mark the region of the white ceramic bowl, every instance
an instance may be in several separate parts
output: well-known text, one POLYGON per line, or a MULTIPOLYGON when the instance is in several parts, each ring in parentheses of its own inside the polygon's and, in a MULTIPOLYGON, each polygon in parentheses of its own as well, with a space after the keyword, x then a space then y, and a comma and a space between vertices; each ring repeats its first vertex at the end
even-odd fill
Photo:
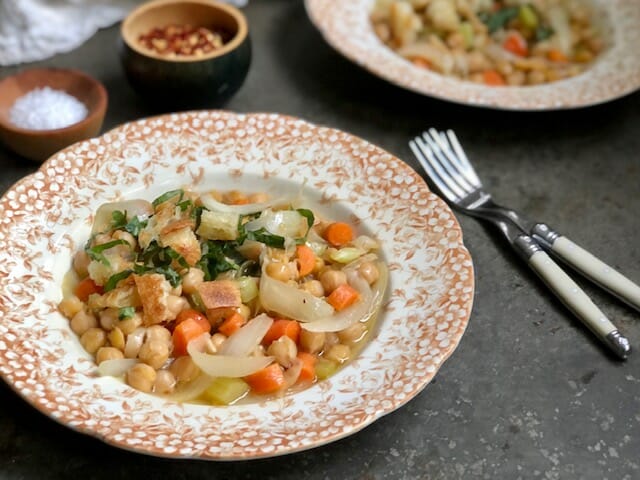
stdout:
POLYGON ((0 374, 19 394, 41 411, 64 424, 116 446, 158 456, 210 459, 242 459, 271 456, 307 449, 346 436, 406 403, 426 386, 460 341, 470 316, 474 287, 472 263, 456 219, 443 201, 429 191, 423 180, 408 165, 372 144, 342 132, 276 114, 238 115, 226 112, 204 111, 156 117, 123 125, 98 138, 73 145, 48 160, 39 171, 14 185, 0 201, 0 374), (88 238, 93 211, 103 202, 129 198, 152 198, 169 189, 185 185, 197 190, 216 188, 285 193, 302 191, 319 209, 338 219, 348 219, 380 239, 390 270, 390 288, 373 337, 356 359, 333 376, 301 392, 256 404, 221 407, 173 403, 135 390, 113 378, 96 376, 96 367, 57 308, 63 277, 70 267, 72 255, 88 238))
POLYGON ((637 53, 637 47, 640 43, 640 2, 627 0, 593 0, 594 6, 601 10, 607 18, 605 23, 611 26, 609 46, 585 72, 569 79, 536 86, 516 87, 491 87, 448 77, 417 67, 394 52, 380 41, 374 32, 369 17, 375 0, 305 0, 305 5, 310 18, 320 31, 328 43, 344 56, 376 75, 403 88, 422 94, 462 104, 508 110, 551 110, 583 107, 602 103, 621 97, 640 88, 640 57, 637 53))

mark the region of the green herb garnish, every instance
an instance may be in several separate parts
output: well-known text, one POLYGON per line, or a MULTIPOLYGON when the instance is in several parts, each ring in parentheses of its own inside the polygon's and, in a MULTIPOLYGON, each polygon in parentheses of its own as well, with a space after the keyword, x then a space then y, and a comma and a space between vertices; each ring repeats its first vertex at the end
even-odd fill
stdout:
POLYGON ((103 254, 103 252, 115 246, 124 244, 129 245, 126 241, 122 240, 114 240, 109 242, 85 249, 88 255, 91 259, 99 262, 107 266, 110 266, 110 262, 108 260, 103 254))
POLYGON ((133 270, 128 269, 117 273, 109 277, 103 288, 105 292, 107 292, 114 289, 120 281, 130 276, 133 272, 133 270))
POLYGON ((307 219, 308 228, 310 229, 313 225, 315 221, 314 213, 310 210, 301 208, 296 210, 298 213, 307 219))
POLYGON ((127 307, 123 307, 119 309, 118 318, 120 320, 126 319, 134 316, 136 311, 135 307, 129 306, 127 307))
POLYGON ((177 203, 182 201, 184 194, 184 190, 180 189, 169 191, 165 193, 153 200, 152 204, 154 208, 163 203, 177 196, 179 196, 177 203))
POLYGON ((502 28, 511 20, 517 17, 519 13, 519 7, 506 7, 492 13, 484 12, 478 15, 478 16, 483 23, 488 27, 489 33, 493 33, 502 28))

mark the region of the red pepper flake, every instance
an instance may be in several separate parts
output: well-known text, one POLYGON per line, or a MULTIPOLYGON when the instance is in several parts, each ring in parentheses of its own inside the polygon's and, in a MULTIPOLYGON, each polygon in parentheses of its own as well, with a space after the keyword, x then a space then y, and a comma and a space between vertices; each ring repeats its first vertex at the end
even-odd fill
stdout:
POLYGON ((230 38, 229 32, 219 29, 211 29, 204 27, 196 27, 187 24, 185 25, 171 24, 166 26, 154 28, 148 32, 139 36, 138 41, 146 48, 156 53, 170 57, 183 56, 201 56, 222 47, 230 38))

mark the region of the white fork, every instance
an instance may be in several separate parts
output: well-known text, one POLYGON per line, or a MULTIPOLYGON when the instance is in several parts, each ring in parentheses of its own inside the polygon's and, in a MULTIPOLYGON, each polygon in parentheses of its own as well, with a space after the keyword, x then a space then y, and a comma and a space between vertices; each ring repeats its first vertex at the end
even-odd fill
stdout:
POLYGON ((575 282, 545 253, 541 245, 599 285, 612 293, 636 309, 640 309, 640 287, 624 276, 544 223, 536 223, 525 220, 515 211, 496 204, 489 193, 484 190, 480 180, 459 143, 453 131, 441 132, 431 129, 408 143, 412 151, 432 181, 447 200, 463 212, 489 221, 500 229, 514 248, 566 306, 621 358, 626 358, 630 352, 629 342, 575 282))

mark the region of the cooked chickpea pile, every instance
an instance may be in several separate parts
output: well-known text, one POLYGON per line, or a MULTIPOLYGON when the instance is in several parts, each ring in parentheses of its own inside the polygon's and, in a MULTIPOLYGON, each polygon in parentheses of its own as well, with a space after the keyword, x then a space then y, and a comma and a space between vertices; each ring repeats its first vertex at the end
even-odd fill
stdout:
POLYGON ((585 0, 377 0, 371 16, 375 32, 384 43, 416 65, 442 74, 492 86, 510 85, 515 86, 534 85, 551 82, 574 76, 582 72, 604 48, 604 42, 591 10, 585 0))
POLYGON ((363 302, 362 292, 372 292, 382 275, 377 243, 367 235, 356 236, 353 227, 343 222, 328 222, 315 217, 310 210, 275 204, 264 207, 269 197, 263 193, 248 195, 238 191, 206 193, 209 202, 191 191, 169 191, 151 203, 141 200, 105 204, 95 213, 94 232, 87 243, 73 258, 74 289, 58 304, 84 349, 95 358, 97 365, 123 365, 125 383, 143 392, 176 395, 203 377, 212 384, 199 389, 191 400, 222 404, 232 403, 248 395, 277 394, 330 376, 356 353, 373 324, 375 314, 362 317, 337 330, 317 331, 305 330, 305 322, 282 315, 282 309, 288 312, 287 302, 264 297, 261 287, 266 280, 283 295, 293 294, 292 304, 300 296, 300 316, 306 316, 311 297, 331 313, 329 320, 344 321, 343 317, 363 302), (272 357, 272 364, 240 378, 213 378, 206 374, 188 351, 194 338, 202 340, 202 351, 210 356, 224 353, 228 338, 244 335, 250 322, 264 313, 269 319, 268 331, 260 336, 248 357, 272 357), (261 210, 245 213, 254 205, 261 210), (364 289, 353 288, 360 282, 364 289))

